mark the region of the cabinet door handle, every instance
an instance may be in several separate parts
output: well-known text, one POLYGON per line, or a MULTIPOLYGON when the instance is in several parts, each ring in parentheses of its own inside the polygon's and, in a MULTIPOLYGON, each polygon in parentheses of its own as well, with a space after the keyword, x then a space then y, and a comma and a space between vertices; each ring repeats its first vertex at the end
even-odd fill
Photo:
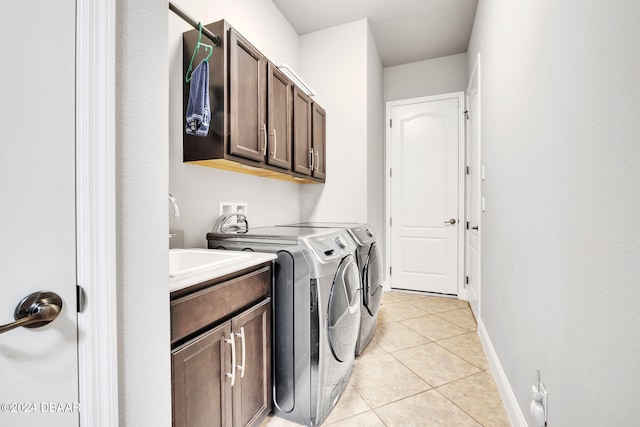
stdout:
POLYGON ((235 335, 241 338, 242 352, 242 360, 241 365, 237 365, 237 369, 240 369, 241 373, 240 377, 244 379, 245 369, 245 365, 246 361, 245 354, 245 338, 244 327, 241 327, 240 332, 235 335))
POLYGON ((264 139, 264 144, 262 150, 262 154, 263 156, 266 155, 267 145, 267 131, 266 124, 263 124, 262 131, 263 131, 264 139))
POLYGON ((230 338, 231 339, 225 339, 225 342, 231 344, 232 358, 232 364, 231 362, 232 368, 231 373, 226 373, 227 377, 231 378, 231 387, 233 387, 235 383, 235 374, 236 358, 235 339, 233 333, 231 333, 230 338))
POLYGON ((319 163, 320 165, 319 157, 319 153, 317 149, 315 153, 316 158, 315 167, 316 167, 315 171, 318 172, 319 170, 319 163))
POLYGON ((311 170, 313 171, 314 167, 314 156, 313 149, 311 149, 309 150, 310 158, 309 162, 311 170))
POLYGON ((272 155, 274 159, 276 158, 277 146, 277 138, 276 129, 274 128, 272 133, 273 137, 273 150, 272 155))

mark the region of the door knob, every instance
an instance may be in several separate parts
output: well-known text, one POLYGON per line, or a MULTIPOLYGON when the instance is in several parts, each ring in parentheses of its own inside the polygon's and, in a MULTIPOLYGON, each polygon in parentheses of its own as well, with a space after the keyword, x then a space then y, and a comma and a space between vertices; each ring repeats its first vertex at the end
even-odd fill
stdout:
POLYGON ((456 220, 452 218, 450 220, 446 221, 445 220, 445 224, 449 224, 453 225, 456 224, 456 220))
POLYGON ((62 308, 62 299, 56 293, 45 291, 40 291, 31 294, 24 298, 17 306, 14 312, 14 316, 15 322, 0 326, 0 334, 19 327, 35 328, 43 326, 56 319, 62 308))

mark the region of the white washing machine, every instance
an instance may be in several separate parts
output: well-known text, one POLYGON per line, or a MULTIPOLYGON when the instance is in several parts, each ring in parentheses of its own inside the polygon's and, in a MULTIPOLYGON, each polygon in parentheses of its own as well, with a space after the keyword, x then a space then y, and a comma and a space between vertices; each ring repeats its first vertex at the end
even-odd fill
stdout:
POLYGON ((353 368, 354 356, 360 329, 360 277, 355 257, 357 246, 345 229, 264 227, 254 228, 243 234, 208 233, 208 248, 268 252, 276 254, 272 295, 273 311, 273 413, 295 423, 311 426, 321 424, 335 405, 347 384, 353 368))
POLYGON ((360 270, 362 286, 361 293, 361 323, 359 337, 355 353, 356 357, 361 354, 370 342, 375 332, 379 308, 383 294, 382 273, 382 262, 374 230, 370 224, 362 223, 336 222, 307 222, 295 224, 285 225, 281 227, 307 227, 333 229, 346 229, 357 245, 356 258, 360 270))

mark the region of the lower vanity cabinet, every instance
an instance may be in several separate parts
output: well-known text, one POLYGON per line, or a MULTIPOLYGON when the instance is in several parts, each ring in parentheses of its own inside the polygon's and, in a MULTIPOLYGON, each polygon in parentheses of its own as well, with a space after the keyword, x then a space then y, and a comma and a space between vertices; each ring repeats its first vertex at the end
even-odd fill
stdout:
POLYGON ((226 373, 231 372, 231 362, 225 342, 231 335, 231 326, 229 322, 224 325, 214 329, 172 352, 173 426, 232 426, 232 399, 231 388, 226 380, 226 373))
POLYGON ((232 399, 233 412, 233 426, 242 426, 259 425, 263 418, 270 412, 272 396, 271 378, 271 302, 269 299, 234 318, 231 322, 232 328, 236 341, 236 355, 237 367, 232 399))
MULTIPOLYGON (((208 426, 258 426, 271 410, 272 394, 271 367, 271 270, 269 264, 259 269, 211 285, 172 299, 172 377, 173 425, 177 427, 208 426), (209 304, 217 319, 203 330, 198 328, 195 337, 177 338, 192 327, 174 326, 174 322, 185 323, 186 313, 191 312, 197 317, 198 308, 209 304)), ((211 320, 205 315, 190 323, 196 327, 203 322, 211 320)))

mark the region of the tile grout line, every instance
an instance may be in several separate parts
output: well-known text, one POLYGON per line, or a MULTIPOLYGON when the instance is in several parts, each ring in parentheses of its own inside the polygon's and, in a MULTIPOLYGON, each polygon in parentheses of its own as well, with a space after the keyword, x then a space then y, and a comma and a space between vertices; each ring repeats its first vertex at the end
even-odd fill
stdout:
MULTIPOLYGON (((438 315, 441 313, 448 313, 460 310, 466 310, 469 308, 456 308, 456 309, 429 314, 457 327, 465 330, 465 332, 436 340, 431 339, 408 325, 401 323, 405 320, 410 320, 426 316, 427 315, 414 318, 396 321, 429 340, 429 343, 415 345, 396 351, 401 351, 419 346, 419 345, 434 344, 454 356, 464 361, 479 370, 478 372, 458 378, 438 386, 433 386, 422 378, 420 375, 396 357, 392 352, 385 351, 403 366, 419 378, 426 384, 431 387, 430 389, 390 402, 380 406, 381 407, 398 402, 430 390, 433 390, 452 404, 473 420, 482 426, 482 422, 469 413, 463 408, 443 394, 437 389, 439 388, 484 372, 486 372, 486 370, 472 362, 439 344, 438 341, 440 341, 473 332, 462 326, 454 323, 438 315)), ((423 309, 414 305, 409 302, 410 304, 419 309, 423 309)), ((377 415, 376 408, 372 409, 377 415)))
MULTIPOLYGON (((437 313, 430 313, 438 318, 459 328, 465 330, 465 332, 460 334, 456 334, 449 337, 433 340, 407 325, 405 326, 422 336, 430 340, 429 344, 433 343, 437 345, 441 348, 464 361, 479 370, 478 372, 471 374, 432 388, 429 390, 434 390, 452 404, 459 409, 473 420, 484 427, 483 423, 456 403, 440 392, 439 388, 460 381, 478 374, 487 373, 493 378, 491 374, 487 372, 487 368, 483 368, 468 360, 464 357, 443 346, 439 342, 444 340, 474 332, 477 334, 477 328, 474 330, 469 330, 465 327, 458 325, 438 315, 441 313, 447 313, 458 310, 464 310, 469 308, 457 308, 453 310, 444 311, 437 313)), ((397 358, 392 353, 386 352, 389 354, 400 363, 420 378, 423 379, 419 375, 397 358)), ((485 357, 484 349, 479 349, 485 357)), ((405 399, 412 396, 410 396, 397 400, 399 401, 405 399)), ((423 380, 426 384, 430 385, 429 383, 423 380)), ((410 347, 409 348, 415 347, 418 345, 410 347)), ((401 320, 399 323, 403 324, 401 320)))
MULTIPOLYGON (((425 312, 425 314, 405 319, 399 319, 393 318, 389 313, 385 313, 386 317, 390 321, 378 323, 378 327, 396 324, 404 326, 428 341, 425 343, 417 343, 413 342, 407 347, 391 351, 387 350, 375 340, 375 334, 372 342, 382 350, 381 354, 374 355, 366 357, 364 361, 370 360, 388 355, 410 372, 420 381, 429 388, 383 404, 379 406, 374 407, 365 399, 356 385, 352 384, 352 388, 369 409, 366 411, 351 415, 343 419, 334 421, 331 425, 345 421, 361 415, 371 411, 383 425, 388 426, 380 416, 377 411, 379 409, 413 397, 429 391, 434 390, 442 397, 453 405, 478 424, 483 425, 479 420, 455 402, 440 392, 439 388, 443 387, 479 374, 486 373, 487 369, 477 365, 461 355, 443 346, 440 342, 449 339, 472 333, 477 333, 477 329, 471 330, 465 327, 440 316, 445 313, 449 313, 462 310, 469 310, 469 307, 454 307, 448 310, 439 311, 434 313, 428 311, 407 301, 400 300, 389 302, 389 304, 401 303, 410 305, 417 309, 425 312), (420 346, 434 343, 441 349, 467 363, 479 371, 471 374, 460 377, 437 386, 433 386, 425 380, 416 372, 396 357, 394 353, 411 349, 420 346), (464 331, 444 338, 440 338, 435 340, 421 333, 403 322, 422 318, 432 316, 453 326, 464 331)), ((485 357, 484 350, 480 349, 485 357)), ((384 313, 382 307, 380 312, 384 313)))
MULTIPOLYGON (((480 426, 485 427, 485 426, 481 421, 477 419, 472 415, 468 413, 465 409, 461 407, 453 401, 443 394, 436 388, 432 389, 437 392, 437 393, 448 401, 463 412, 464 413, 470 418, 479 424, 480 426)), ((447 383, 450 384, 452 383, 447 383)))
MULTIPOLYGON (((434 345, 435 344, 451 353, 460 358, 466 362, 476 367, 482 371, 485 371, 489 368, 484 368, 469 360, 468 360, 463 356, 459 354, 458 354, 451 350, 443 346, 438 343, 439 341, 443 341, 444 339, 436 341, 433 341, 434 345)), ((486 359, 486 354, 484 354, 484 350, 482 350, 485 357, 486 359)), ((465 335, 463 334, 459 335, 456 336, 458 336, 465 335)))
MULTIPOLYGON (((418 373, 399 359, 395 357, 394 353, 387 353, 391 356, 402 365, 417 376, 421 380, 431 387, 431 389, 435 389, 478 374, 486 371, 486 369, 483 369, 468 361, 460 356, 441 346, 438 346, 442 349, 446 351, 454 356, 459 358, 465 362, 478 369, 480 371, 470 374, 466 375, 436 386, 432 385, 427 381, 422 378, 418 373)), ((429 344, 437 344, 436 342, 426 343, 429 344)), ((406 349, 396 351, 398 352, 406 350, 406 349)))
MULTIPOLYGON (((403 324, 403 325, 422 336, 430 340, 430 342, 435 342, 446 339, 462 335, 469 332, 471 331, 464 330, 462 333, 457 333, 446 337, 434 340, 421 333, 415 329, 410 326, 405 324, 400 321, 399 323, 403 324)), ((441 320, 446 322, 459 329, 464 329, 450 322, 435 315, 430 315, 436 317, 441 320)), ((406 319, 407 321, 410 320, 418 319, 419 318, 416 318, 412 319, 406 319)), ((425 317, 427 316, 423 316, 421 317, 425 317)))

